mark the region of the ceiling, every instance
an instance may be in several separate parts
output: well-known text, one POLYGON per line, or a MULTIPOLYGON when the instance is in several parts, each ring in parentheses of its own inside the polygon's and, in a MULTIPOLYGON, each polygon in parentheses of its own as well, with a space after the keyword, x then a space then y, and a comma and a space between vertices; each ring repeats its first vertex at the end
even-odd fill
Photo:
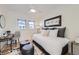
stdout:
POLYGON ((59 5, 47 4, 8 4, 6 5, 5 3, 4 5, 0 5, 0 10, 2 7, 5 11, 8 10, 9 11, 20 12, 24 13, 27 12, 25 13, 29 12, 30 9, 33 8, 37 10, 37 12, 42 13, 42 12, 46 12, 50 11, 51 12, 57 8, 59 7, 59 5))
MULTIPOLYGON (((37 10, 37 12, 41 13, 40 12, 42 13, 43 12, 52 12, 54 10, 59 9, 57 8, 68 6, 66 7, 71 6, 73 5, 67 5, 63 4, 65 5, 61 4, 0 4, 0 9, 4 9, 6 12, 6 10, 10 11, 19 12, 25 12, 23 13, 28 12, 29 12, 30 9, 33 8, 37 10)), ((79 5, 78 4, 78 6, 79 6, 79 5)))
MULTIPOLYGON (((70 8, 71 6, 75 6, 75 5, 65 5, 65 4, 63 5, 63 4, 0 4, 0 9, 2 9, 3 12, 5 11, 6 12, 8 13, 8 12, 13 12, 13 13, 16 13, 18 14, 21 13, 22 15, 32 15, 32 13, 30 14, 30 10, 32 7, 34 9, 38 12, 35 13, 36 16, 38 15, 38 16, 40 16, 40 17, 43 16, 45 18, 45 16, 50 14, 50 15, 53 14, 56 10, 61 10, 62 8, 68 8, 68 7, 70 8), (40 15, 41 15, 41 16, 40 15)), ((79 5, 76 5, 77 6, 79 7, 79 5)), ((31 16, 29 16, 30 18, 31 16)))

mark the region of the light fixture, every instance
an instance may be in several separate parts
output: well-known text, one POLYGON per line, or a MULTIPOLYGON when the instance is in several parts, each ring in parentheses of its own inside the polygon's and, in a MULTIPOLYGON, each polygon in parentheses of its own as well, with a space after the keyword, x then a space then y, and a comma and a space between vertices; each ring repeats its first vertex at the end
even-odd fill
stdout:
POLYGON ((35 13, 37 11, 34 9, 30 9, 30 12, 35 13))

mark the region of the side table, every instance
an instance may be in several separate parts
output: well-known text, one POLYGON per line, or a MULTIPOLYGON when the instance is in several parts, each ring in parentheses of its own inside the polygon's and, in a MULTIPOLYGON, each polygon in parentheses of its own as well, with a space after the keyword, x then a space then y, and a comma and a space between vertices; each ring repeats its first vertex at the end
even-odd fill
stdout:
POLYGON ((73 45, 74 41, 72 41, 71 44, 71 55, 73 55, 73 45))
POLYGON ((77 43, 74 41, 72 41, 71 44, 71 55, 79 55, 79 43, 77 43))

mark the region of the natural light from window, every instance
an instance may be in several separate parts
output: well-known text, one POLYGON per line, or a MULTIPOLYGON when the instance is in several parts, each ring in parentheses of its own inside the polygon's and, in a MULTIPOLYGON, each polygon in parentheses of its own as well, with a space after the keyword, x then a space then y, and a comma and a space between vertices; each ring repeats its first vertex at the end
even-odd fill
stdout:
POLYGON ((34 29, 35 25, 34 27, 34 21, 28 21, 29 25, 30 30, 31 29, 34 29))
POLYGON ((25 29, 26 27, 26 20, 22 19, 18 19, 18 25, 19 29, 25 29))

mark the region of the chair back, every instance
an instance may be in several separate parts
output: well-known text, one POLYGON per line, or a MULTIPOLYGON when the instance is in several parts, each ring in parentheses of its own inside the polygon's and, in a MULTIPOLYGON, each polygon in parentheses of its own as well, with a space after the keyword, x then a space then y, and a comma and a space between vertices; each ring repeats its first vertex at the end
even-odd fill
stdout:
POLYGON ((14 37, 18 39, 20 38, 20 31, 15 31, 14 37))

